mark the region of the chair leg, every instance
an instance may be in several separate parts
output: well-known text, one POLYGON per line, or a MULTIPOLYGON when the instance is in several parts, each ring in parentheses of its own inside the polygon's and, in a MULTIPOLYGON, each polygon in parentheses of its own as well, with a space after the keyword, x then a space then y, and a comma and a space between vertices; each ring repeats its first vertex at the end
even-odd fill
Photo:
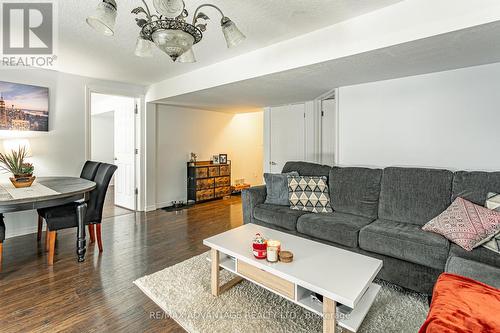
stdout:
POLYGON ((96 225, 96 229, 97 241, 100 254, 101 253, 103 252, 102 240, 101 233, 101 223, 97 223, 96 225))
POLYGON ((95 243, 95 229, 94 224, 89 224, 88 226, 90 241, 91 245, 93 243, 95 243))
POLYGON ((43 219, 39 214, 38 219, 38 228, 37 237, 37 241, 40 241, 42 236, 42 229, 43 223, 43 219))
POLYGON ((49 237, 49 246, 48 265, 51 266, 52 266, 54 261, 55 248, 55 244, 57 235, 56 231, 50 231, 49 233, 48 231, 49 237))
POLYGON ((48 225, 46 225, 45 243, 45 252, 48 252, 49 251, 50 243, 49 245, 50 239, 50 235, 48 227, 48 225))
POLYGON ((4 243, 0 242, 0 267, 1 269, 2 261, 3 245, 3 244, 4 243))

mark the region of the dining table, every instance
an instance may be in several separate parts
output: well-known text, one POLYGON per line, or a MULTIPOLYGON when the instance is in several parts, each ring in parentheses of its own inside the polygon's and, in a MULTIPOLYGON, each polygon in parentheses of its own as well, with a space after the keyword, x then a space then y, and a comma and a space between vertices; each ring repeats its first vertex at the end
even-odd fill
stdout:
POLYGON ((74 177, 38 177, 30 187, 22 188, 16 188, 7 180, 0 183, 0 223, 4 222, 4 213, 8 213, 54 207, 71 203, 76 202, 75 206, 77 218, 77 233, 76 250, 78 262, 84 262, 86 250, 85 219, 88 199, 91 191, 95 189, 96 183, 82 178, 74 177))

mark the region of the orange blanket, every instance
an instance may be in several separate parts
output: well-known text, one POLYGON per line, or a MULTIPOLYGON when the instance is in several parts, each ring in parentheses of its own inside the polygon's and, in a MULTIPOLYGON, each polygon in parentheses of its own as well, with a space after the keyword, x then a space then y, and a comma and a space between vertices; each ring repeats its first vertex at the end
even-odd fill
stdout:
POLYGON ((418 333, 477 333, 500 332, 500 290, 474 280, 464 277, 448 273, 444 273, 440 275, 434 288, 432 301, 428 317, 418 333))

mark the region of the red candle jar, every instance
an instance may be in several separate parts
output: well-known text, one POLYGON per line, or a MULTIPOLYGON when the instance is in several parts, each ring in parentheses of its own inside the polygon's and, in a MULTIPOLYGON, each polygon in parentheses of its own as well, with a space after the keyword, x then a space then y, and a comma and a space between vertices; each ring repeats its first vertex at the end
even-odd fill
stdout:
POLYGON ((257 233, 253 241, 253 253, 256 259, 265 259, 267 256, 267 244, 265 239, 258 233, 257 233))

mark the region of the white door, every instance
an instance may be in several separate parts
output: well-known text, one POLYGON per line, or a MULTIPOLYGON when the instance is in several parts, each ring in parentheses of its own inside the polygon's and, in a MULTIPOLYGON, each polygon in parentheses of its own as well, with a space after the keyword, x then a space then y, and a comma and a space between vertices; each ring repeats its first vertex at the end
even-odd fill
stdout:
POLYGON ((134 210, 136 209, 135 162, 135 117, 136 99, 123 97, 117 105, 115 111, 114 141, 115 159, 115 164, 118 168, 115 174, 115 205, 134 210))
POLYGON ((322 157, 322 163, 328 165, 332 166, 335 164, 336 156, 337 135, 336 130, 336 103, 335 99, 322 100, 322 119, 321 123, 322 131, 321 153, 322 157))
POLYGON ((301 161, 305 160, 305 104, 292 105, 270 108, 270 116, 269 137, 270 145, 268 149, 270 149, 269 161, 270 165, 269 169, 271 173, 281 173, 284 166, 287 161, 301 161))

